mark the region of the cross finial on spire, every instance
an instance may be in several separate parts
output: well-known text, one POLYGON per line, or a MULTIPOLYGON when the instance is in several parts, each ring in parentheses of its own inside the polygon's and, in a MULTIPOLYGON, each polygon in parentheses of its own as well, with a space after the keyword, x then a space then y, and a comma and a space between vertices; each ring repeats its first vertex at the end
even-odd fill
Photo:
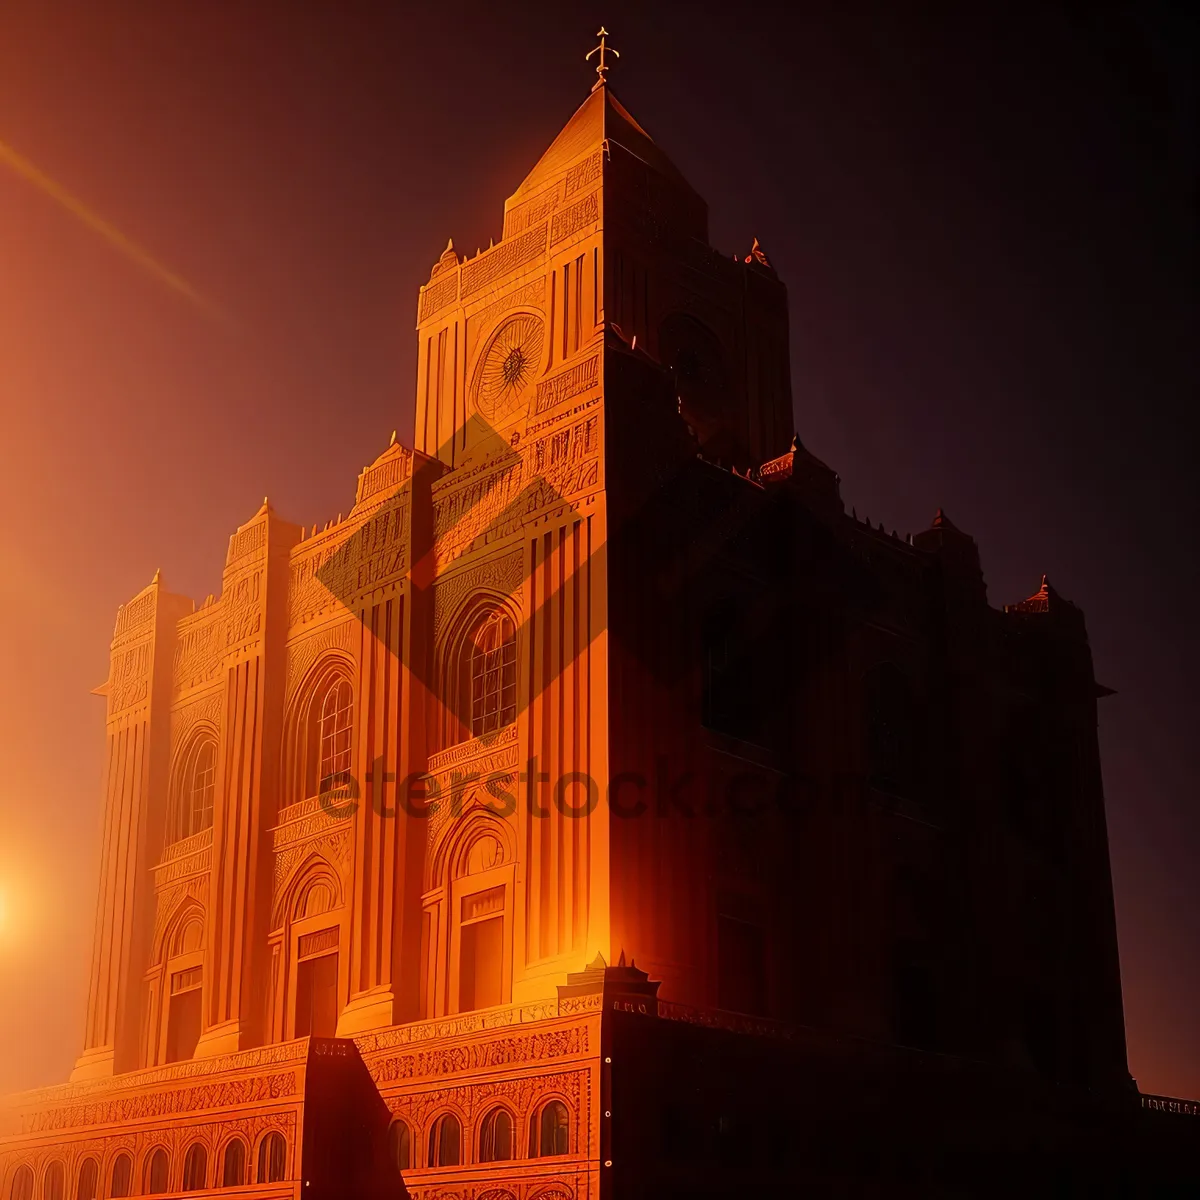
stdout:
POLYGON ((596 72, 598 77, 597 83, 593 85, 593 91, 606 83, 605 74, 609 68, 606 62, 606 54, 610 54, 616 58, 620 57, 619 51, 607 46, 606 41, 609 32, 602 25, 596 35, 600 40, 599 45, 591 50, 585 57, 585 61, 589 60, 595 55, 599 56, 596 72))

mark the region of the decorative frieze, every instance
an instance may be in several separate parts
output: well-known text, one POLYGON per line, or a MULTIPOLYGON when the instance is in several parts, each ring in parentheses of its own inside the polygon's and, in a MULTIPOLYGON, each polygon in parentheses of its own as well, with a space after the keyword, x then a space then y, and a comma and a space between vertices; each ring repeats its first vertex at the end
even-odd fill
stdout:
POLYGON ((488 286, 505 275, 542 255, 546 249, 547 224, 544 222, 486 252, 464 265, 461 270, 461 295, 464 299, 488 286))
POLYGON ((147 640, 130 646, 113 658, 108 693, 110 715, 114 715, 147 700, 149 693, 149 678, 151 658, 151 642, 147 640))
POLYGON ((266 544, 267 524, 266 520, 258 520, 253 524, 236 532, 230 539, 226 563, 227 567, 235 566, 245 559, 261 556, 266 544))
POLYGON ((421 291, 419 310, 419 321, 423 323, 457 300, 459 281, 457 273, 451 273, 423 287, 421 291))
POLYGON ((265 1075, 255 1075, 191 1087, 134 1094, 80 1105, 67 1105, 32 1112, 22 1122, 22 1133, 35 1133, 50 1130, 63 1130, 81 1126, 122 1125, 149 1119, 291 1098, 299 1094, 299 1077, 296 1072, 282 1072, 265 1075))
POLYGON ((589 1050, 589 1028, 584 1024, 567 1028, 494 1039, 452 1044, 436 1049, 375 1059, 371 1063, 372 1074, 378 1084, 429 1078, 509 1067, 515 1065, 533 1065, 560 1058, 586 1055, 589 1050))
POLYGON ((597 484, 599 477, 599 416, 595 414, 518 446, 494 465, 490 465, 453 490, 434 499, 435 561, 440 569, 476 544, 503 540, 522 528, 535 514, 597 484))
POLYGON ((156 591, 149 589, 119 609, 114 634, 114 642, 131 639, 150 629, 153 623, 156 591))
POLYGON ((538 383, 536 391, 535 412, 540 414, 597 386, 599 382, 600 355, 596 354, 585 360, 538 383))
POLYGON ((173 665, 173 678, 176 691, 184 691, 211 681, 219 675, 222 661, 224 608, 219 602, 180 621, 173 665))
POLYGON ((551 225, 550 241, 552 246, 559 244, 576 233, 599 220, 599 191, 593 191, 578 203, 554 215, 551 225))
POLYGON ((196 875, 206 875, 211 868, 212 850, 212 831, 211 827, 192 836, 168 846, 160 862, 154 869, 154 880, 156 889, 160 889, 178 881, 196 875))
POLYGON ((566 174, 565 183, 565 195, 569 197, 581 193, 589 186, 600 181, 602 173, 603 150, 597 150, 587 158, 570 168, 566 174))

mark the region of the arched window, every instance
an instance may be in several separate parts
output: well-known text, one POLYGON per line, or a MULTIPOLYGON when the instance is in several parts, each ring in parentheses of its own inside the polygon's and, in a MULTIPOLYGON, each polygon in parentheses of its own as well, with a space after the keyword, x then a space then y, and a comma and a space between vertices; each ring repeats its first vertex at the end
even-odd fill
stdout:
POLYGON ((283 754, 284 792, 280 803, 290 805, 328 793, 343 794, 350 785, 353 758, 354 692, 350 664, 339 658, 330 658, 310 674, 286 720, 283 754))
POLYGON ((171 831, 171 841, 179 841, 211 827, 213 820, 213 812, 217 742, 210 736, 205 735, 195 739, 186 752, 179 780, 171 831))
POLYGON ((259 1183, 282 1181, 285 1177, 286 1163, 286 1144, 282 1134, 275 1130, 266 1134, 259 1144, 257 1160, 257 1171, 256 1178, 259 1183))
POLYGON ((485 1116, 481 1126, 479 1152, 479 1162, 505 1161, 514 1157, 514 1129, 512 1115, 502 1106, 493 1109, 485 1116))
POLYGON ((221 1187, 229 1187, 240 1186, 246 1183, 246 1163, 247 1155, 246 1146, 243 1140, 236 1137, 227 1144, 224 1152, 221 1187))
POLYGON ((436 1119, 430 1130, 428 1145, 427 1167, 458 1165, 461 1160, 461 1125, 458 1118, 452 1113, 444 1113, 436 1119))
POLYGON ((351 764, 351 749, 353 718, 353 696, 350 682, 343 678, 336 681, 326 692, 321 704, 319 724, 319 744, 318 793, 325 793, 342 785, 347 781, 351 764))
POLYGON ((201 1143, 197 1142, 191 1145, 186 1153, 184 1161, 182 1191, 196 1191, 205 1189, 207 1182, 207 1150, 201 1143))
POLYGON ((551 1100, 531 1116, 529 1135, 529 1157, 543 1157, 569 1154, 569 1115, 565 1104, 558 1100, 551 1100))
POLYGON ((516 718, 516 635, 514 623, 506 613, 496 612, 479 624, 470 643, 468 656, 471 736, 477 737, 494 732, 514 722, 516 718))
POLYGON ((34 1177, 31 1168, 25 1164, 17 1168, 12 1177, 9 1192, 9 1200, 32 1200, 34 1187, 34 1177))
POLYGON ((65 1190, 65 1169, 63 1163, 59 1160, 55 1160, 49 1166, 46 1171, 43 1184, 43 1197, 47 1200, 64 1200, 65 1190))
POLYGON ((143 1192, 150 1195, 164 1194, 168 1191, 169 1173, 169 1161, 166 1150, 160 1147, 154 1150, 146 1162, 143 1192))
POLYGON ((411 1164, 411 1136, 409 1127, 403 1120, 395 1119, 389 1128, 388 1135, 389 1154, 398 1169, 402 1172, 408 1170, 411 1164))
POLYGON ((130 1155, 123 1152, 114 1160, 111 1173, 109 1193, 110 1197, 119 1198, 129 1197, 131 1189, 133 1170, 133 1163, 130 1155))
POLYGON ((96 1159, 89 1157, 83 1161, 79 1171, 76 1190, 76 1200, 97 1200, 99 1177, 99 1165, 96 1159))

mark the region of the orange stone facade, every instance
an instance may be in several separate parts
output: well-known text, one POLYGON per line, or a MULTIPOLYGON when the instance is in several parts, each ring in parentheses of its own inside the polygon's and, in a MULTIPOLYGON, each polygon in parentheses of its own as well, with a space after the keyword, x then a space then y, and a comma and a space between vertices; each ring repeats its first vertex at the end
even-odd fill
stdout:
POLYGON ((108 680, 103 857, 83 1046, 70 1082, 8 1099, 0 1132, 0 1198, 26 1200, 193 1193, 295 1198, 410 1195, 418 1200, 560 1200, 705 1193, 743 1176, 704 1165, 703 1151, 759 1120, 670 1109, 672 1077, 720 1099, 760 1076, 778 1114, 816 1090, 792 1090, 800 1024, 848 1033, 811 1044, 829 1079, 861 1079, 869 1045, 889 1046, 878 1071, 913 1070, 897 1044, 1108 1091, 1128 1090, 1095 723, 1096 688, 1079 613, 1048 588, 1003 614, 987 606, 975 544, 944 518, 906 542, 844 513, 836 475, 793 439, 786 292, 759 246, 733 260, 709 247, 705 204, 601 81, 506 203, 500 242, 468 259, 447 246, 418 297, 418 370, 412 449, 395 439, 360 474, 353 508, 324 527, 292 525, 265 503, 229 540, 220 594, 196 605, 156 577, 117 614, 108 680), (993 783, 1002 706, 1022 704, 1035 724, 1052 710, 1074 771, 1064 828, 1084 831, 1052 870, 1039 811, 1010 837, 993 783), (727 799, 793 784, 807 808, 747 825, 717 806, 691 820, 675 778, 694 774, 727 799), (755 668, 734 634, 752 596, 770 647, 755 668), (689 1187, 650 1186, 685 1167, 641 1165, 692 1144, 689 1187), (1007 680, 1025 661, 1051 664, 1056 690, 1007 680), (1035 872, 1044 906, 1020 918, 1017 891, 1035 872), (1052 923, 1077 930, 1068 973, 1052 923), (706 1051, 726 1067, 724 1092, 698 1066, 706 1051), (661 1093, 620 1142, 614 1124, 661 1093))
MULTIPOLYGON (((744 324, 746 267, 707 248, 705 206, 607 88, 599 84, 506 204, 500 243, 468 260, 447 247, 419 295, 415 449, 395 440, 362 471, 349 515, 310 530, 283 519, 267 503, 230 538, 220 593, 199 604, 171 592, 159 575, 118 612, 108 682, 103 855, 84 1043, 70 1083, 11 1098, 0 1153, 0 1188, 15 1200, 203 1191, 307 1198, 319 1181, 304 1126, 324 1057, 354 1049, 384 1105, 382 1133, 413 1197, 578 1200, 601 1194, 600 986, 577 984, 621 952, 611 891, 609 813, 552 803, 555 786, 603 795, 608 787, 605 340, 654 349, 663 313, 680 310, 673 336, 686 336, 682 283, 689 270, 706 284, 686 297, 732 331, 744 324), (523 803, 529 768, 547 779, 543 802, 523 803), (672 231, 651 219, 650 194, 672 231), (667 259, 682 243, 693 262, 667 259)), ((775 375, 695 413, 695 424, 715 447, 762 458, 786 445, 791 423, 782 289, 771 282, 761 338, 774 341, 775 375)))

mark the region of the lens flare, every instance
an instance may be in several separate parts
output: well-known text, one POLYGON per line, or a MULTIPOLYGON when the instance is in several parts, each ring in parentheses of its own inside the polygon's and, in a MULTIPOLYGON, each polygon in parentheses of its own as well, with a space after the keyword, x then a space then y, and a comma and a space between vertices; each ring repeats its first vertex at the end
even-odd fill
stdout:
POLYGON ((153 258, 151 254, 89 208, 86 204, 48 176, 12 147, 0 139, 0 162, 4 162, 19 176, 48 196, 99 235, 127 258, 163 284, 199 308, 210 317, 222 319, 220 311, 183 279, 153 258))

